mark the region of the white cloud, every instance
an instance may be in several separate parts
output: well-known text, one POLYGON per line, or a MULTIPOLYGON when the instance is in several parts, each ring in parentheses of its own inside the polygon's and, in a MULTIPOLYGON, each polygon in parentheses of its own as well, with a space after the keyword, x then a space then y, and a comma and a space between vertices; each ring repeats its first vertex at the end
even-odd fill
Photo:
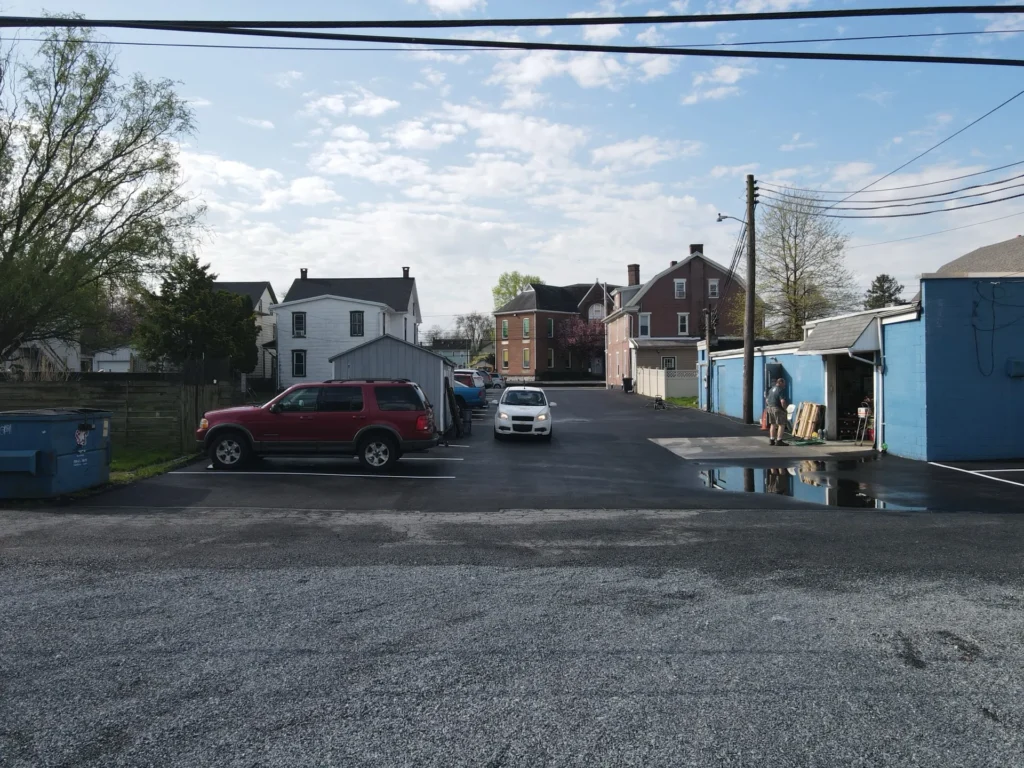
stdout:
POLYGON ((425 4, 434 12, 440 14, 456 14, 471 10, 484 9, 486 5, 486 0, 424 0, 425 4))
POLYGON ((442 85, 445 82, 446 76, 442 71, 427 67, 422 72, 424 77, 431 85, 438 86, 442 85))
POLYGON ((508 149, 529 154, 553 162, 565 162, 586 140, 586 134, 583 129, 565 124, 552 123, 544 119, 503 112, 489 112, 473 106, 447 104, 444 108, 452 121, 464 124, 479 133, 476 143, 479 147, 508 149))
POLYGON ((682 99, 682 105, 692 105, 703 101, 724 99, 742 92, 735 84, 745 77, 756 73, 756 68, 725 64, 715 67, 708 71, 695 74, 692 82, 694 90, 682 99))
POLYGON ((203 108, 211 106, 214 103, 208 99, 201 97, 190 99, 186 102, 191 106, 195 108, 203 108))
POLYGON ((781 12, 806 7, 811 4, 811 0, 733 0, 721 0, 715 7, 715 12, 722 13, 746 13, 781 12))
POLYGON ((263 119, 240 117, 237 119, 244 124, 265 130, 271 130, 275 127, 273 122, 269 120, 263 119))
MULTIPOLYGON (((657 25, 652 25, 636 35, 636 42, 649 46, 657 46, 665 42, 665 38, 661 31, 657 25)), ((668 58, 666 57, 658 57, 661 58, 668 58)))
POLYGON ((646 82, 668 74, 674 71, 678 62, 677 58, 666 56, 656 56, 637 54, 628 57, 630 61, 639 61, 642 73, 641 80, 646 82))
POLYGON ((463 64, 470 60, 470 55, 465 53, 461 54, 424 50, 410 51, 409 55, 413 58, 430 61, 463 64))
POLYGON ((308 102, 305 109, 306 114, 319 115, 324 113, 337 115, 346 114, 371 117, 377 117, 400 106, 400 102, 377 95, 367 89, 360 87, 354 91, 318 97, 308 102))
MULTIPOLYGON (((985 27, 985 32, 1002 32, 1010 30, 1018 30, 1024 28, 1024 14, 1002 14, 998 15, 986 14, 977 17, 990 22, 985 27)), ((1006 39, 1016 36, 1011 31, 1004 34, 998 35, 998 39, 1006 39)), ((982 39, 987 41, 992 38, 986 37, 982 39)))
POLYGON ((816 147, 816 143, 806 141, 802 142, 800 141, 802 134, 800 133, 795 133, 789 142, 785 143, 779 147, 779 151, 788 152, 803 149, 808 149, 816 147))
POLYGON ((853 180, 861 180, 876 167, 871 163, 863 162, 850 162, 841 164, 834 168, 832 172, 832 183, 838 184, 847 183, 853 180))
POLYGON ((369 140, 369 135, 365 130, 353 125, 340 125, 332 128, 331 135, 335 138, 346 140, 369 140))
POLYGON ((592 161, 598 165, 606 165, 618 169, 633 167, 648 168, 656 164, 680 157, 689 157, 699 154, 703 147, 700 142, 688 141, 682 143, 662 140, 649 136, 644 136, 638 139, 628 140, 594 149, 591 153, 592 161))
POLYGON ((505 86, 508 96, 502 106, 506 109, 531 109, 545 102, 546 97, 536 89, 548 79, 567 75, 571 77, 583 88, 616 87, 626 81, 630 71, 611 55, 594 53, 564 55, 554 51, 533 51, 526 54, 505 56, 495 66, 486 84, 505 86))
POLYGON ((699 91, 692 92, 683 98, 681 103, 685 105, 691 105, 708 100, 721 100, 740 93, 740 89, 735 86, 720 86, 720 87, 699 91))
POLYGON ((386 142, 374 142, 359 140, 332 139, 326 142, 310 159, 310 168, 319 173, 353 177, 384 185, 395 185, 426 177, 430 169, 427 164, 413 158, 388 152, 390 144, 386 142))
POLYGON ((273 76, 272 81, 279 88, 287 89, 292 87, 304 79, 302 71, 292 70, 282 72, 278 73, 273 76))
POLYGON ((431 150, 452 142, 460 135, 466 133, 466 127, 457 123, 434 123, 428 126, 419 121, 405 121, 395 126, 386 136, 391 139, 400 147, 410 149, 431 150))
POLYGON ((858 98, 864 99, 875 103, 881 106, 887 106, 892 100, 895 95, 895 92, 878 88, 863 92, 858 94, 858 98))
POLYGON ((717 179, 743 176, 755 172, 758 167, 758 163, 752 163, 743 165, 729 166, 719 165, 712 168, 710 176, 717 179))

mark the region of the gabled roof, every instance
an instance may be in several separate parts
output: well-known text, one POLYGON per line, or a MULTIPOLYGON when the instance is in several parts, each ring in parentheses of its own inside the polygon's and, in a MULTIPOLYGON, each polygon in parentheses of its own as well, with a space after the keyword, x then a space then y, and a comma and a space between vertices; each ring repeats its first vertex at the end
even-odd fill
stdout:
POLYGON ((412 348, 423 354, 436 358, 452 368, 453 364, 446 358, 433 352, 429 349, 389 334, 385 334, 344 351, 329 358, 328 362, 332 362, 339 358, 349 355, 372 345, 387 342, 395 342, 412 348))
POLYGON ((272 287, 268 281, 249 282, 237 282, 215 281, 213 284, 215 289, 226 292, 249 297, 254 307, 258 304, 265 290, 269 291, 272 303, 277 303, 277 299, 272 287))
POLYGON ((407 311, 415 284, 415 278, 394 278, 301 278, 294 280, 284 300, 289 302, 326 296, 335 296, 383 304, 397 312, 407 311))
POLYGON ((552 286, 539 283, 534 283, 527 289, 497 310, 494 314, 502 314, 516 312, 545 311, 575 313, 579 311, 579 305, 594 286, 600 283, 593 283, 574 284, 566 286, 552 286))
POLYGON ((905 314, 915 308, 911 305, 900 305, 814 321, 807 326, 807 336, 798 349, 802 352, 821 352, 846 349, 853 350, 861 349, 867 351, 878 348, 877 339, 871 338, 858 345, 859 340, 876 318, 882 318, 894 315, 905 314))
POLYGON ((976 249, 944 265, 937 270, 937 275, 947 275, 977 273, 1017 273, 1024 272, 1024 237, 1019 236, 1009 240, 976 249))
MULTIPOLYGON (((726 275, 730 275, 730 270, 707 257, 702 252, 694 251, 684 258, 656 275, 645 283, 631 298, 624 308, 639 306, 645 294, 652 288, 654 284, 674 271, 685 265, 695 258, 700 258, 726 275)), ((745 291, 745 282, 739 275, 733 274, 731 279, 745 291)))

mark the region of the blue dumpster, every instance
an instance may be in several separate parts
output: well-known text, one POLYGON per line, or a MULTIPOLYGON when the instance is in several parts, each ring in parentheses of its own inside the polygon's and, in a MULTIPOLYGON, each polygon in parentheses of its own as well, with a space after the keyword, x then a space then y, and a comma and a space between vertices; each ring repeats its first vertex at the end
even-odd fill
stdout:
POLYGON ((44 498, 77 491, 106 483, 109 479, 111 456, 110 424, 112 412, 86 408, 54 408, 46 409, 0 411, 0 498, 44 498))

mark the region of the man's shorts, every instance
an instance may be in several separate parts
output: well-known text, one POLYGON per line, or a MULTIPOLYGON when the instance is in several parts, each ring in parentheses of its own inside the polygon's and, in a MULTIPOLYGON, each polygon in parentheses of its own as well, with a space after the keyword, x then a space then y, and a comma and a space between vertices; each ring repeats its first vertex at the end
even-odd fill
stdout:
POLYGON ((787 414, 785 409, 777 406, 770 406, 767 408, 768 416, 768 425, 786 427, 787 425, 787 414))

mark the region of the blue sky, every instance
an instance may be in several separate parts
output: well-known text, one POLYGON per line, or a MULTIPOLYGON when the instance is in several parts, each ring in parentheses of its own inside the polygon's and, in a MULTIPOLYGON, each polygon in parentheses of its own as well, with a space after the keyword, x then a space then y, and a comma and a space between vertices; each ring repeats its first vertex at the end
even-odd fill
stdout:
MULTIPOLYGON (((228 280, 269 279, 282 293, 303 266, 319 277, 397 275, 407 265, 418 278, 426 325, 448 325, 454 313, 491 309, 490 288, 500 271, 532 271, 548 282, 625 281, 627 263, 640 262, 642 278, 650 277, 697 242, 717 261, 729 262, 738 224, 714 222, 717 211, 743 217, 743 174, 802 187, 855 189, 889 171, 1022 89, 1019 70, 992 67, 723 59, 677 59, 541 52, 330 52, 214 50, 117 46, 122 71, 175 79, 195 107, 199 131, 182 147, 182 165, 191 190, 210 207, 201 255, 228 280)), ((378 0, 374 2, 199 2, 153 3, 50 0, 45 4, 7 0, 5 14, 76 11, 93 18, 410 18, 690 12, 709 10, 787 10, 860 4, 803 0, 628 1, 378 0)), ((877 222, 849 221, 848 265, 864 285, 879 271, 894 274, 913 292, 917 277, 974 248, 1024 233, 1024 215, 891 245, 871 245, 1024 212, 1019 200, 959 212, 877 222)), ((727 41, 1024 28, 1024 15, 994 19, 975 16, 610 28, 500 31, 496 36, 559 41, 706 43, 727 41)), ((1024 159, 1019 135, 1024 97, 878 186, 889 187, 939 180, 1024 159)), ((1018 33, 895 41, 806 45, 804 49, 1018 57, 1024 53, 1018 33)), ((108 40, 245 43, 250 40, 109 30, 100 35, 108 40)))

